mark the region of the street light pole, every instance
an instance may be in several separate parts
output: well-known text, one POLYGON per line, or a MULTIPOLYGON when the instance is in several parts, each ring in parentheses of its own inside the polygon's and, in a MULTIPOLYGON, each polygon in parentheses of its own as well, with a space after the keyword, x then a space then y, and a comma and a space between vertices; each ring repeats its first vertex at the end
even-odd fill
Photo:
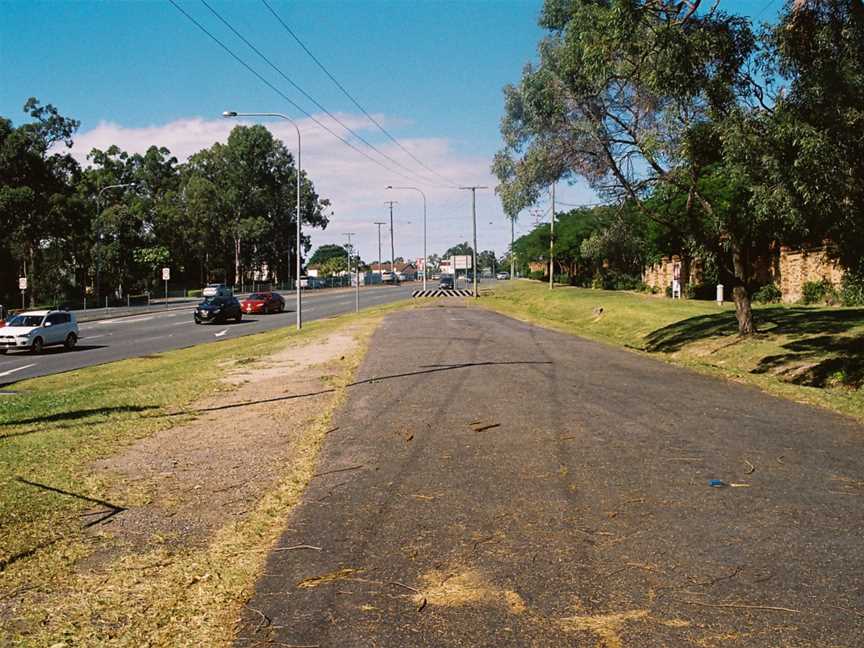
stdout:
POLYGON ((424 254, 423 275, 423 280, 422 289, 426 291, 427 285, 427 279, 426 279, 428 263, 427 246, 427 200, 424 192, 416 187, 402 187, 386 186, 388 190, 396 189, 403 190, 414 190, 420 193, 423 198, 423 250, 424 254))
POLYGON ((386 201, 384 205, 389 205, 390 217, 390 229, 391 251, 391 272, 394 276, 394 285, 395 283, 395 251, 394 234, 393 211, 393 206, 399 202, 395 201, 386 201))
POLYGON ((510 254, 511 258, 510 279, 515 281, 515 253, 514 249, 515 241, 515 215, 511 220, 511 243, 510 254))
MULTIPOLYGON (((478 296, 477 265, 477 239, 476 216, 476 189, 486 189, 489 187, 481 186, 470 186, 466 187, 460 187, 461 190, 472 190, 472 211, 473 233, 472 266, 473 290, 473 296, 476 300, 478 296)), ((455 276, 455 267, 454 269, 454 278, 455 276)))
POLYGON ((296 327, 298 331, 302 329, 302 312, 301 279, 302 264, 301 257, 301 209, 300 205, 301 195, 301 133, 296 122, 282 113, 260 112, 246 112, 224 111, 222 116, 227 118, 240 117, 278 117, 287 121, 294 126, 297 136, 296 205, 296 327))
MULTIPOLYGON (((99 252, 97 256, 96 277, 96 305, 99 306, 100 279, 102 248, 102 233, 100 230, 98 249, 99 247, 99 252)), ((97 223, 101 212, 100 202, 102 193, 107 190, 111 189, 132 187, 137 185, 137 183, 121 183, 119 184, 109 185, 99 190, 96 197, 97 217, 97 223)), ((86 305, 86 291, 85 293, 85 307, 86 305)))
POLYGON ((555 214, 555 182, 553 182, 551 188, 551 213, 550 236, 550 254, 549 271, 550 279, 549 288, 551 291, 554 287, 554 236, 555 214))

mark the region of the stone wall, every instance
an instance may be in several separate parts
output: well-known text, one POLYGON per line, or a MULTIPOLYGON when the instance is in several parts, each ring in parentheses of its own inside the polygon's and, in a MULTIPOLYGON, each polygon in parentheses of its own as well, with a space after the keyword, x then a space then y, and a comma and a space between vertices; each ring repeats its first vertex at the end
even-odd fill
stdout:
POLYGON ((826 279, 839 290, 843 276, 843 269, 829 258, 825 246, 802 249, 793 249, 784 246, 780 248, 779 263, 779 281, 775 280, 781 292, 783 303, 793 303, 798 301, 802 298, 803 285, 808 282, 820 282, 826 279))

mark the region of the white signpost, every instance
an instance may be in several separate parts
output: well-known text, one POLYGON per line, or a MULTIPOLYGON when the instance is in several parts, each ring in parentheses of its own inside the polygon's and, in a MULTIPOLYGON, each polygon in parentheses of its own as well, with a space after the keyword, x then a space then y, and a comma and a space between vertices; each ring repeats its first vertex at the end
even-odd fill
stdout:
POLYGON ((25 309, 25 293, 27 289, 27 277, 19 277, 19 288, 21 292, 22 300, 22 310, 25 309))
POLYGON ((166 303, 168 298, 168 282, 170 279, 170 267, 162 267, 162 278, 165 283, 165 297, 166 303))

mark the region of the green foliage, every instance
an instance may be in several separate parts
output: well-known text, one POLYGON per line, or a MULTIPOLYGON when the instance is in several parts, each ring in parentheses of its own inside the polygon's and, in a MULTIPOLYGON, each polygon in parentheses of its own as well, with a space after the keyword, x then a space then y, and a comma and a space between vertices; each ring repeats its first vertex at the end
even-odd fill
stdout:
POLYGON ((836 290, 832 283, 826 278, 818 282, 805 282, 802 287, 802 295, 801 302, 805 304, 819 304, 823 303, 832 304, 837 303, 838 297, 836 290))
POLYGON ((864 305, 864 276, 861 272, 849 271, 843 276, 840 298, 844 306, 860 306, 864 305))
POLYGON ((765 304, 772 303, 780 303, 782 298, 781 290, 773 283, 769 283, 756 290, 753 294, 753 300, 759 303, 765 304))
POLYGON ((334 244, 324 244, 317 248, 309 260, 309 265, 320 265, 329 260, 335 258, 347 259, 349 252, 344 246, 334 244))
POLYGON ((527 274, 529 278, 535 280, 544 280, 546 277, 546 273, 543 271, 531 271, 527 274))
MULTIPOLYGON (((218 143, 193 155, 182 165, 164 148, 152 146, 143 154, 130 154, 115 146, 90 151, 88 168, 84 169, 61 147, 70 146, 79 122, 62 116, 57 109, 31 98, 23 107, 31 121, 15 127, 9 119, 0 118, 0 259, 0 304, 18 300, 17 276, 26 271, 31 303, 80 299, 85 293, 117 296, 154 289, 160 281, 154 269, 171 264, 173 284, 200 285, 214 280, 238 282, 266 268, 274 279, 287 279, 295 263, 296 201, 297 172, 292 154, 262 126, 233 128, 226 144, 218 143)), ((301 175, 300 212, 306 228, 327 226, 329 201, 319 197, 306 174, 301 175)), ((310 249, 308 234, 300 244, 304 250, 310 249)))

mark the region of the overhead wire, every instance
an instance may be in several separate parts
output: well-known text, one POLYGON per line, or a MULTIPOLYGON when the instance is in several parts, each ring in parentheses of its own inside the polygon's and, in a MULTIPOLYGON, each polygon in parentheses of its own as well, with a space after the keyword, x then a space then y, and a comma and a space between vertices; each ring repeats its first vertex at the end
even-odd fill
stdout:
POLYGON ((185 10, 174 0, 168 0, 175 8, 234 59, 268 87, 297 110, 334 137, 353 150, 388 172, 413 182, 417 180, 414 178, 393 170, 334 131, 299 105, 245 61, 185 10))
POLYGON ((286 74, 268 57, 248 39, 242 34, 225 18, 205 0, 199 1, 224 25, 238 38, 296 90, 320 110, 337 123, 351 135, 394 165, 420 180, 425 184, 431 184, 428 179, 411 170, 364 138, 330 111, 286 74))
POLYGON ((448 178, 427 165, 417 157, 375 119, 335 77, 327 68, 310 50, 266 0, 260 0, 286 31, 337 87, 365 116, 373 124, 387 137, 420 166, 437 177, 451 184, 453 189, 457 186, 448 178))

